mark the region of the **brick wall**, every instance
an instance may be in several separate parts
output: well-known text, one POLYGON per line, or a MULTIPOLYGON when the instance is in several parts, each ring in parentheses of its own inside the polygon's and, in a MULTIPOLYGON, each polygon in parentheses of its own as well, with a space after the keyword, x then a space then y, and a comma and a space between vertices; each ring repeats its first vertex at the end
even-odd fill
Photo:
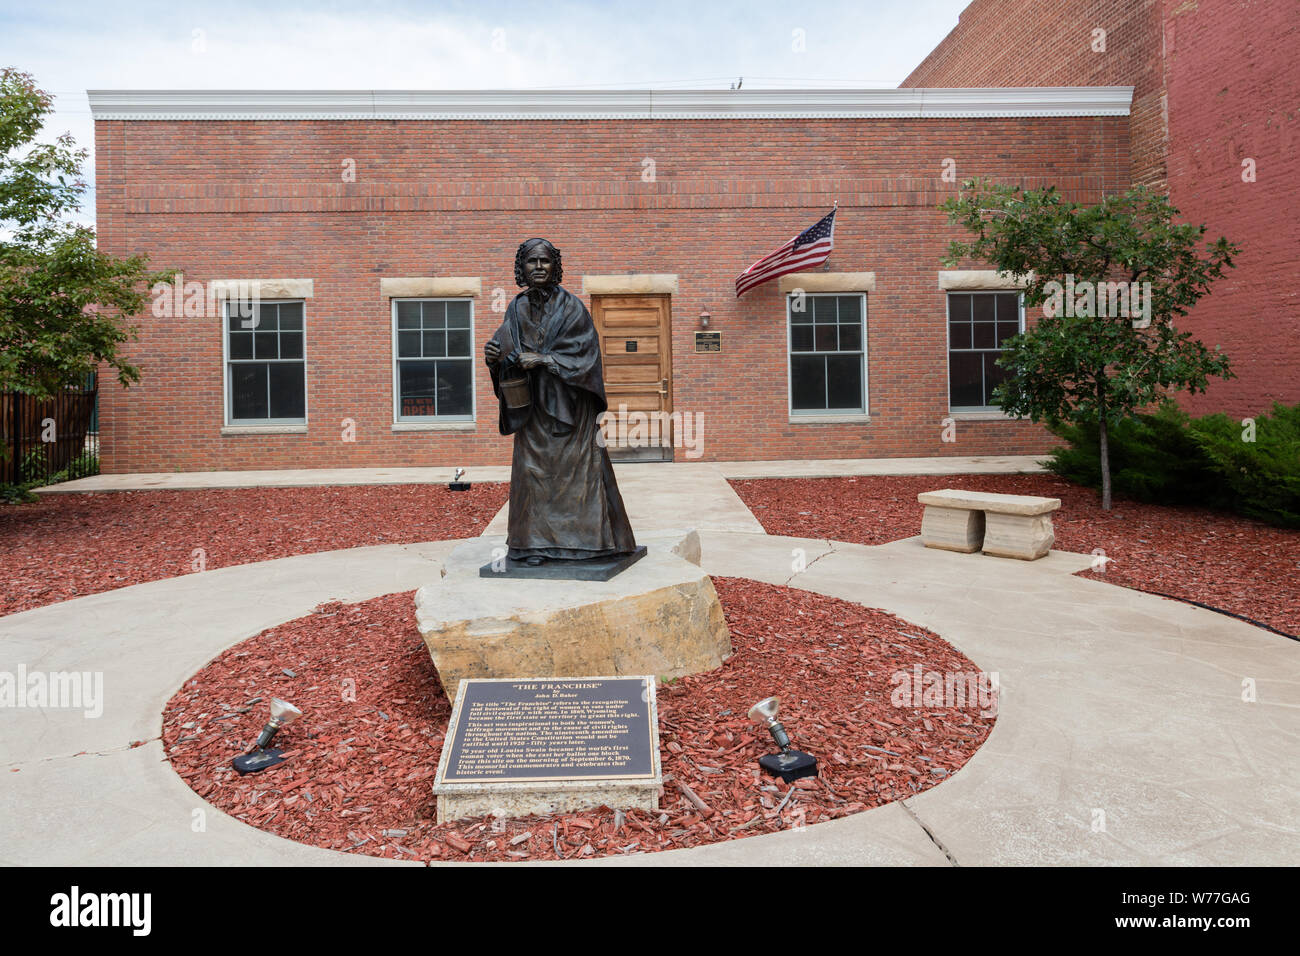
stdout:
POLYGON ((1160 0, 975 0, 961 12, 958 25, 902 83, 902 87, 1113 86, 1135 86, 1131 115, 1131 181, 1162 188, 1165 180, 1160 0))
POLYGON ((1212 382, 1208 393, 1183 402, 1195 414, 1221 410, 1239 418, 1267 409, 1274 400, 1300 403, 1300 207, 1300 28, 1300 9, 1293 1, 1190 3, 1164 0, 1166 64, 1169 93, 1169 177, 1171 198, 1186 221, 1207 224, 1207 239, 1224 235, 1242 247, 1235 266, 1196 307, 1183 326, 1210 345, 1220 345, 1232 360, 1238 379, 1212 382), (1254 158, 1256 182, 1243 182, 1243 159, 1254 158))
POLYGON ((508 462, 511 442, 496 432, 496 402, 480 358, 476 363, 476 431, 392 433, 392 347, 389 302, 379 294, 381 276, 479 276, 485 293, 475 302, 476 356, 502 318, 491 310, 496 287, 513 297, 513 249, 525 236, 546 235, 563 249, 567 288, 579 294, 582 274, 676 273, 680 291, 672 297, 674 409, 705 414, 705 460, 1033 453, 1051 446, 1050 435, 1026 422, 961 422, 956 443, 942 443, 940 422, 947 414, 945 302, 936 277, 947 242, 958 234, 935 207, 956 188, 940 179, 944 158, 956 157, 958 178, 977 175, 1041 185, 1052 181, 1083 201, 1126 186, 1129 167, 1128 122, 1122 118, 715 121, 97 121, 98 230, 102 247, 117 254, 148 252, 155 265, 181 268, 187 281, 235 278, 313 278, 315 295, 307 301, 308 434, 223 436, 222 332, 218 318, 138 318, 141 335, 130 351, 144 376, 130 391, 102 382, 103 465, 106 472, 313 467, 472 465, 508 462), (831 271, 875 271, 878 289, 868 297, 870 424, 789 424, 785 313, 775 282, 735 300, 732 282, 744 267, 823 215, 836 199, 840 207, 831 271), (706 306, 725 343, 721 354, 695 354, 692 335, 706 306), (340 441, 345 417, 356 421, 356 442, 340 441), (655 182, 641 179, 646 157, 655 161, 655 182), (356 182, 342 182, 341 169, 355 160, 356 182))
POLYGON ((1300 403, 1300 296, 1294 274, 1300 248, 1300 67, 1300 9, 1293 0, 1101 0, 974 0, 963 12, 958 25, 901 85, 906 86, 1133 85, 1135 89, 1131 120, 1132 180, 1166 191, 1184 221, 1207 225, 1207 240, 1224 235, 1243 248, 1235 266, 1180 325, 1210 346, 1220 345, 1232 360, 1238 379, 1212 381, 1208 393, 1179 399, 1195 415, 1219 410, 1242 418, 1268 408, 1274 400, 1300 403), (1093 29, 1107 30, 1105 54, 1091 50, 1093 29), (1256 160, 1256 182, 1242 182, 1242 159, 1256 160))

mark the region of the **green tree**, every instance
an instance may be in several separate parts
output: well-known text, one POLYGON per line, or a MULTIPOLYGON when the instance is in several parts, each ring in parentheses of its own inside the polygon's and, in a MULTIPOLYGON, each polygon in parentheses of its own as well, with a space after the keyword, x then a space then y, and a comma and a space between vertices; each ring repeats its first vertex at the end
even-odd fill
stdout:
POLYGON ((1238 248, 1223 237, 1200 248, 1206 227, 1172 222, 1178 212, 1164 197, 1139 187, 1089 206, 1067 201, 1053 188, 1035 191, 975 179, 963 183, 961 193, 941 205, 951 221, 966 227, 971 239, 951 242, 945 264, 952 266, 967 258, 994 265, 999 272, 1023 277, 1025 310, 1044 305, 1035 325, 1006 341, 998 363, 1009 375, 994 391, 994 399, 1005 412, 1049 424, 1098 425, 1103 509, 1111 507, 1108 430, 1174 391, 1204 392, 1209 376, 1234 378, 1227 356, 1175 328, 1174 319, 1185 315, 1232 263, 1238 248))
POLYGON ((173 270, 149 272, 147 255, 116 258, 96 248, 94 229, 67 220, 77 210, 86 187, 79 170, 87 155, 66 132, 50 143, 35 142, 52 107, 52 97, 37 88, 31 76, 8 67, 0 72, 0 391, 16 391, 46 399, 68 385, 81 384, 102 362, 111 366, 124 387, 139 379, 139 370, 127 362, 121 347, 136 335, 128 318, 144 310, 152 284, 172 278, 173 270))

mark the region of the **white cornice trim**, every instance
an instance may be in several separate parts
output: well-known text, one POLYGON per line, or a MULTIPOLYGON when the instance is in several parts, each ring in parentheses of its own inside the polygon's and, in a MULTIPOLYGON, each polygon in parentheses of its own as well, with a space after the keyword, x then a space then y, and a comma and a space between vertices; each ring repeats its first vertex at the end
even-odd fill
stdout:
POLYGON ((1128 116, 1133 86, 937 89, 911 88, 868 90, 636 90, 594 91, 474 90, 429 91, 115 90, 87 91, 94 120, 503 120, 893 118, 955 118, 1067 116, 1128 116))

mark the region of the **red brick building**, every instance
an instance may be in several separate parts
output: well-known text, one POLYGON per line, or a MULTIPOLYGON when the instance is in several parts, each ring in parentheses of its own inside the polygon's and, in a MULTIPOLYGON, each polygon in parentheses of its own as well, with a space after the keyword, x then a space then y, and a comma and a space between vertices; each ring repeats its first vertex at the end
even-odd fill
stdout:
POLYGON ((1210 346, 1220 345, 1233 361, 1237 380, 1213 380, 1206 395, 1182 397, 1184 405, 1195 414, 1221 410, 1240 418, 1267 409, 1274 400, 1300 403, 1300 296, 1293 277, 1300 255, 1300 41, 1300 5, 1293 0, 1028 0, 974 0, 962 13, 958 25, 903 83, 903 87, 985 87, 1059 85, 1133 85, 1130 142, 1132 180, 1167 192, 1185 221, 1207 225, 1207 239, 1223 235, 1242 246, 1236 265, 1193 310, 1184 327, 1210 346))
POLYGON ((101 392, 103 465, 105 472, 506 463, 511 443, 496 432, 496 402, 480 354, 514 293, 513 254, 521 238, 546 235, 563 250, 564 285, 587 302, 602 333, 610 405, 680 414, 673 456, 709 460, 1033 453, 1050 445, 1045 431, 988 407, 997 344, 1023 322, 1015 291, 980 269, 944 274, 940 260, 955 231, 937 207, 961 178, 978 175, 1060 188, 1084 202, 1126 187, 1131 174, 1129 87, 988 90, 350 93, 91 92, 96 129, 98 230, 102 247, 116 253, 147 251, 155 265, 179 268, 192 286, 158 298, 131 352, 143 381, 125 392, 105 378, 101 392), (817 221, 838 202, 834 253, 816 273, 774 281, 736 300, 733 281, 749 264, 817 221), (203 307, 215 283, 255 282, 264 307, 256 322, 203 307))

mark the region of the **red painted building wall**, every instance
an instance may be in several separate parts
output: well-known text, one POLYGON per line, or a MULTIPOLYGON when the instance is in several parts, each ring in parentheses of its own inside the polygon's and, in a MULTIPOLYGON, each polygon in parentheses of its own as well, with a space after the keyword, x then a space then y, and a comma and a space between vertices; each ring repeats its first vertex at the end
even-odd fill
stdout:
POLYGON ((1238 379, 1213 383, 1208 392, 1183 403, 1196 415, 1220 410, 1239 418, 1266 410, 1273 401, 1300 403, 1300 128, 1300 5, 1293 1, 1189 3, 1167 0, 1163 3, 1165 64, 1168 90, 1168 170, 1171 198, 1187 221, 1206 224, 1208 237, 1226 236, 1242 248, 1235 267, 1191 313, 1186 327, 1209 345, 1220 344, 1232 359, 1238 379), (1243 180, 1245 158, 1254 160, 1254 183, 1243 180))
POLYGON ((945 298, 936 281, 947 242, 957 234, 935 206, 956 188, 940 178, 945 157, 961 156, 960 175, 985 175, 1037 183, 1055 182, 1085 200, 1126 186, 1130 156, 1124 116, 1007 119, 480 121, 97 121, 98 227, 102 247, 116 253, 147 251, 155 265, 180 268, 187 281, 238 278, 312 278, 315 295, 306 301, 308 434, 224 436, 222 326, 218 318, 140 317, 141 336, 130 353, 143 372, 141 383, 125 392, 105 377, 101 385, 103 468, 107 472, 318 467, 469 465, 509 462, 510 440, 496 433, 497 404, 481 359, 476 362, 477 427, 473 432, 392 432, 392 322, 380 277, 479 276, 484 294, 475 301, 475 355, 502 320, 492 309, 494 288, 514 296, 513 254, 521 238, 544 234, 562 247, 567 288, 580 295, 583 274, 670 273, 680 276, 673 300, 673 409, 704 414, 704 460, 1035 453, 1051 446, 1047 432, 1023 422, 960 422, 956 442, 942 442, 942 419, 948 414, 945 298), (824 215, 836 199, 840 209, 831 272, 875 271, 878 285, 867 298, 870 423, 789 424, 785 305, 774 281, 736 301, 732 282, 739 271, 824 215), (695 354, 692 334, 705 307, 724 336, 721 354, 695 354), (341 181, 342 163, 355 160, 356 182, 341 181), (342 442, 344 418, 356 422, 355 442, 342 442), (655 160, 655 182, 642 180, 646 157, 655 160))
POLYGON ((1205 395, 1179 397, 1194 415, 1218 410, 1243 418, 1267 409, 1273 401, 1300 402, 1300 301, 1294 276, 1300 257, 1300 101, 1300 5, 1291 0, 1003 0, 975 0, 963 11, 958 25, 902 84, 909 87, 958 87, 1046 85, 1134 85, 1131 122, 1132 180, 1165 190, 1185 221, 1207 225, 1207 239, 1225 236, 1242 247, 1236 266, 1193 311, 1183 326, 1208 345, 1222 347, 1232 360, 1237 379, 1213 381, 1205 395), (1255 182, 1243 181, 1243 161, 1253 158, 1255 182), (1094 50, 1096 29, 1106 30, 1106 51, 1094 50))

